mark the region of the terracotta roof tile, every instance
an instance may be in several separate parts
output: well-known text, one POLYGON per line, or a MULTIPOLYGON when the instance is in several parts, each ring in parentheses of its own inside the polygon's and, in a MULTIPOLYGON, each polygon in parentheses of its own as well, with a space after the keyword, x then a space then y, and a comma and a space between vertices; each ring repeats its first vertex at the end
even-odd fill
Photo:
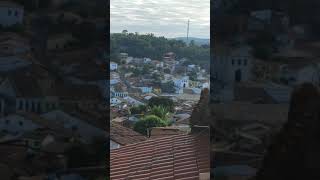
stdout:
POLYGON ((128 145, 111 151, 111 179, 123 180, 126 179, 131 179, 138 180, 136 179, 169 180, 174 180, 178 179, 183 180, 199 180, 199 173, 210 171, 209 136, 191 135, 181 135, 168 136, 152 139, 137 143, 128 145))
POLYGON ((121 145, 125 145, 135 143, 137 143, 148 139, 144 136, 128 128, 122 126, 115 123, 111 123, 110 134, 110 139, 117 143, 121 145))

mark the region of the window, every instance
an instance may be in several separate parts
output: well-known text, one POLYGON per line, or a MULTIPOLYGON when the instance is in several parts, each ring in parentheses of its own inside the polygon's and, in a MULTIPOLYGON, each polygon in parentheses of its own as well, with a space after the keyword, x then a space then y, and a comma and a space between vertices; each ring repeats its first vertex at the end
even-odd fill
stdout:
POLYGON ((27 100, 25 103, 25 108, 27 112, 29 108, 29 102, 27 100))
POLYGON ((21 99, 19 102, 19 110, 22 110, 23 108, 23 101, 21 99))
POLYGON ((9 120, 7 118, 5 121, 5 124, 9 124, 9 120))
POLYGON ((241 65, 241 59, 238 59, 238 65, 241 65))
POLYGON ((23 126, 23 122, 21 121, 19 121, 19 125, 22 126, 23 126))
POLYGON ((35 104, 32 100, 31 105, 31 111, 34 112, 35 112, 35 104))
POLYGON ((244 59, 244 64, 246 67, 247 63, 247 59, 244 59))
POLYGON ((234 65, 235 61, 236 60, 232 59, 232 65, 234 65))
POLYGON ((18 11, 15 11, 15 16, 17 17, 19 15, 18 11))
POLYGON ((10 10, 8 10, 8 15, 11 16, 12 15, 12 11, 10 10))

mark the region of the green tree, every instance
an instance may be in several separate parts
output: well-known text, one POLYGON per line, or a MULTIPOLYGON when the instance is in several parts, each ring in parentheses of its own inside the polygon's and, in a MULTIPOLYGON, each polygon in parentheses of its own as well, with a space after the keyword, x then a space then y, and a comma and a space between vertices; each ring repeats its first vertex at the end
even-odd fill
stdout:
POLYGON ((169 112, 174 112, 174 108, 175 108, 174 102, 170 99, 165 97, 152 97, 148 102, 148 104, 151 108, 155 106, 160 106, 165 107, 167 108, 169 112))
POLYGON ((110 53, 126 52, 134 57, 141 57, 139 58, 147 57, 160 60, 163 58, 164 53, 171 51, 175 52, 178 58, 184 57, 190 59, 190 61, 193 61, 193 64, 203 65, 204 67, 209 65, 210 59, 210 48, 208 47, 196 46, 198 45, 191 46, 187 46, 183 41, 172 39, 167 39, 164 37, 157 37, 152 34, 125 33, 112 33, 110 40, 111 49, 110 53))
POLYGON ((130 113, 133 114, 142 114, 146 113, 148 109, 147 110, 147 106, 143 105, 138 105, 140 106, 135 106, 130 108, 130 113))
POLYGON ((135 123, 134 128, 134 130, 142 134, 146 135, 148 134, 148 130, 150 134, 150 132, 153 127, 163 127, 167 126, 168 123, 160 118, 154 115, 149 115, 135 123))
POLYGON ((174 83, 173 81, 168 81, 170 82, 163 83, 161 84, 161 88, 162 92, 167 93, 174 93, 175 92, 174 83))
POLYGON ((154 106, 150 109, 149 113, 150 115, 154 115, 162 119, 162 120, 166 120, 167 121, 170 114, 170 113, 166 107, 162 106, 154 106))
POLYGON ((197 75, 196 71, 192 71, 188 73, 188 77, 189 75, 190 80, 195 81, 197 80, 197 75))

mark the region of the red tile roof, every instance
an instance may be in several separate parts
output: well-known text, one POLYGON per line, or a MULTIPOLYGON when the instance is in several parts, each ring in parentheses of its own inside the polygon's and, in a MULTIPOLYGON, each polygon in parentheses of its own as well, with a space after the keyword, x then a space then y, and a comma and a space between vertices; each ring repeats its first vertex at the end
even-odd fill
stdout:
POLYGON ((144 136, 134 131, 133 130, 117 124, 115 123, 111 123, 110 134, 110 139, 115 142, 116 142, 121 145, 125 145, 129 144, 136 143, 147 140, 147 137, 144 136))
POLYGON ((153 180, 199 180, 199 173, 208 173, 210 169, 209 139, 208 136, 184 135, 175 135, 173 136, 169 136, 152 139, 138 143, 125 146, 111 151, 111 179, 116 180, 122 180, 126 179, 135 180, 140 180, 144 179, 153 180))

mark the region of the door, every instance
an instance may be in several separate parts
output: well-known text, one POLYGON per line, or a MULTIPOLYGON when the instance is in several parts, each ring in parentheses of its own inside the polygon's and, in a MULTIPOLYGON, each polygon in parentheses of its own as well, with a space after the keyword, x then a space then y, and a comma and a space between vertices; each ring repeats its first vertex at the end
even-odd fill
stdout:
POLYGON ((237 82, 241 82, 242 78, 242 73, 240 69, 239 69, 235 71, 235 81, 237 82))

